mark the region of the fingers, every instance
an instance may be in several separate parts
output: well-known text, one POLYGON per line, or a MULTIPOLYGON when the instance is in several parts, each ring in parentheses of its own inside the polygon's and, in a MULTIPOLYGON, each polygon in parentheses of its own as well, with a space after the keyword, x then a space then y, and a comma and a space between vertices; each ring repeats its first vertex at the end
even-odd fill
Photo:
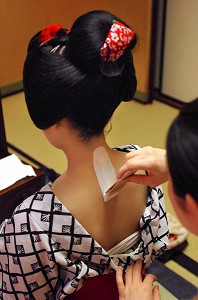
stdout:
POLYGON ((121 178, 125 175, 124 174, 133 169, 131 163, 130 165, 128 161, 127 163, 124 164, 119 170, 116 176, 118 180, 119 179, 121 178))
POLYGON ((126 161, 126 162, 119 170, 117 176, 118 179, 122 177, 125 173, 129 171, 144 170, 149 170, 150 166, 149 165, 149 160, 140 159, 142 158, 140 157, 136 158, 132 158, 126 161))
POLYGON ((133 276, 134 266, 132 265, 130 265, 127 269, 125 276, 125 282, 127 286, 128 286, 132 285, 133 281, 133 276))
POLYGON ((132 158, 140 156, 147 158, 145 157, 153 157, 155 150, 156 149, 149 146, 145 146, 147 147, 144 147, 134 151, 128 152, 125 156, 126 161, 130 159, 131 158, 132 158))
POLYGON ((148 273, 143 281, 141 273, 142 267, 142 260, 138 259, 140 260, 137 260, 134 266, 132 265, 128 267, 125 276, 125 280, 124 282, 123 275, 123 268, 119 266, 117 269, 116 274, 116 279, 118 290, 119 296, 119 300, 133 300, 131 299, 138 300, 136 299, 160 300, 160 295, 158 286, 153 287, 153 282, 157 280, 156 276, 149 274, 148 273))
POLYGON ((154 282, 158 279, 157 278, 155 275, 151 274, 147 274, 144 280, 144 283, 152 286, 153 282, 154 282))
POLYGON ((122 295, 124 293, 125 289, 125 287, 123 279, 123 268, 120 266, 117 267, 116 275, 116 279, 118 290, 119 295, 122 295))
POLYGON ((122 177, 125 173, 131 170, 135 170, 133 171, 140 170, 148 170, 153 169, 154 156, 149 153, 149 152, 144 150, 144 148, 126 154, 125 158, 125 162, 118 172, 117 177, 118 179, 122 177))
POLYGON ((154 148, 150 147, 146 147, 126 154, 126 161, 117 174, 117 178, 119 179, 124 176, 126 172, 134 170, 135 171, 143 170, 144 171, 148 171, 146 175, 135 172, 135 174, 128 177, 125 180, 129 182, 135 182, 133 183, 143 184, 151 187, 155 187, 167 181, 168 179, 168 173, 166 163, 166 151, 162 149, 154 148))
POLYGON ((160 300, 161 299, 159 290, 159 286, 156 285, 153 289, 153 300, 160 300))
POLYGON ((133 282, 136 283, 142 282, 142 277, 141 273, 142 267, 142 260, 140 259, 138 259, 135 264, 133 268, 133 282))
POLYGON ((123 271, 122 267, 118 266, 117 268, 116 275, 116 280, 118 288, 119 294, 120 296, 123 292, 124 293, 126 286, 130 287, 133 283, 137 283, 142 282, 141 269, 142 271, 142 260, 138 259, 140 260, 137 260, 134 266, 132 265, 129 266, 125 274, 125 282, 124 284, 123 275, 123 271))
POLYGON ((164 169, 163 172, 167 171, 166 170, 166 163, 165 165, 166 157, 166 151, 162 149, 155 148, 149 147, 145 147, 138 150, 127 153, 125 157, 125 162, 123 166, 120 169, 118 173, 118 178, 122 177, 125 172, 131 170, 131 169, 136 170, 146 170, 151 171, 158 170, 162 168, 164 169))
POLYGON ((128 182, 132 182, 140 184, 142 184, 153 187, 155 183, 153 179, 154 179, 154 178, 145 174, 146 175, 141 175, 138 174, 130 176, 125 179, 128 182))

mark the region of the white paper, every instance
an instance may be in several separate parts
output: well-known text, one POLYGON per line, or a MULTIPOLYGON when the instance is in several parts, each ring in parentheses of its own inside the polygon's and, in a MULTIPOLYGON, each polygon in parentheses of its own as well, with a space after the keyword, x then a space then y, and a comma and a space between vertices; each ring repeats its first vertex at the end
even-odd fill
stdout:
POLYGON ((116 174, 115 170, 107 153, 105 148, 103 146, 99 146, 101 147, 96 148, 93 154, 93 161, 94 167, 99 184, 103 195, 104 201, 106 202, 117 195, 118 191, 114 194, 111 194, 111 197, 106 197, 106 192, 111 186, 115 184, 117 180, 116 178, 116 174))
POLYGON ((129 171, 125 173, 121 179, 117 179, 116 176, 116 172, 113 166, 106 150, 103 146, 99 146, 101 147, 96 148, 93 154, 93 161, 94 167, 99 184, 103 195, 104 201, 105 203, 119 194, 120 189, 122 189, 126 183, 125 179, 129 176, 135 173, 135 171, 129 171))
POLYGON ((15 183, 19 180, 24 178, 28 176, 36 176, 36 174, 32 166, 23 164, 19 158, 14 154, 13 154, 1 159, 0 160, 0 190, 2 190, 10 186, 15 183))

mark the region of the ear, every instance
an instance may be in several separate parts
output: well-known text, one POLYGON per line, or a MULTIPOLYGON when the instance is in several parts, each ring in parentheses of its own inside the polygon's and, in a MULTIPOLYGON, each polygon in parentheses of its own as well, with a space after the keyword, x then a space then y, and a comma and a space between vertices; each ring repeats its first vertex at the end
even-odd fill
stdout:
POLYGON ((51 135, 55 134, 59 125, 57 124, 59 123, 57 123, 52 125, 47 129, 45 130, 47 134, 48 136, 48 134, 51 135))
POLYGON ((62 121, 58 121, 58 122, 52 125, 51 127, 54 129, 58 128, 60 126, 61 122, 62 121))
POLYGON ((189 194, 186 194, 185 197, 185 203, 186 201, 185 205, 186 204, 185 206, 187 211, 191 213, 195 212, 197 215, 198 209, 198 204, 196 200, 195 201, 194 197, 189 194))
POLYGON ((185 202, 186 220, 185 220, 186 222, 188 218, 188 228, 193 234, 198 235, 198 204, 196 200, 190 194, 186 194, 185 197, 185 202))
POLYGON ((55 124, 53 125, 57 127, 55 128, 60 128, 69 129, 67 128, 71 129, 71 123, 67 120, 69 119, 64 118, 60 120, 55 124))
POLYGON ((57 124, 54 124, 51 126, 52 130, 56 130, 56 129, 59 125, 59 123, 55 123, 57 124))
POLYGON ((56 133, 58 129, 59 130, 61 128, 63 128, 65 123, 63 120, 62 120, 58 121, 58 122, 54 124, 50 127, 48 128, 50 129, 52 133, 56 133))

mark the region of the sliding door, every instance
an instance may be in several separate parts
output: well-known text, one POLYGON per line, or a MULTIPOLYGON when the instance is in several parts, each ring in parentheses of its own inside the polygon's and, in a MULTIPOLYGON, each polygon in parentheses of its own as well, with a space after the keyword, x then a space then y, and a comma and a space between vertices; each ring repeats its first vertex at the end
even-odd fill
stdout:
POLYGON ((156 38, 154 51, 155 55, 154 78, 153 97, 177 107, 198 97, 198 19, 197 15, 198 9, 198 0, 158 0, 154 2, 156 13, 154 16, 154 24, 156 32, 156 38))

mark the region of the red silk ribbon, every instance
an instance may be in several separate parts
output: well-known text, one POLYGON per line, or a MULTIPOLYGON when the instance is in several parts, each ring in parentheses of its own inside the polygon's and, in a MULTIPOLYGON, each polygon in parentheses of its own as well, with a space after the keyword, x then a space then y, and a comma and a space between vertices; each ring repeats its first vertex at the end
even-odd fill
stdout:
POLYGON ((45 42, 56 36, 58 31, 63 28, 61 25, 57 24, 53 24, 47 27, 48 28, 43 29, 38 39, 38 40, 40 44, 45 42))
POLYGON ((101 46, 101 50, 100 54, 103 62, 113 62, 123 55, 125 50, 133 38, 134 38, 135 32, 120 22, 116 20, 117 21, 113 21, 113 23, 108 34, 106 39, 102 47, 101 46))

